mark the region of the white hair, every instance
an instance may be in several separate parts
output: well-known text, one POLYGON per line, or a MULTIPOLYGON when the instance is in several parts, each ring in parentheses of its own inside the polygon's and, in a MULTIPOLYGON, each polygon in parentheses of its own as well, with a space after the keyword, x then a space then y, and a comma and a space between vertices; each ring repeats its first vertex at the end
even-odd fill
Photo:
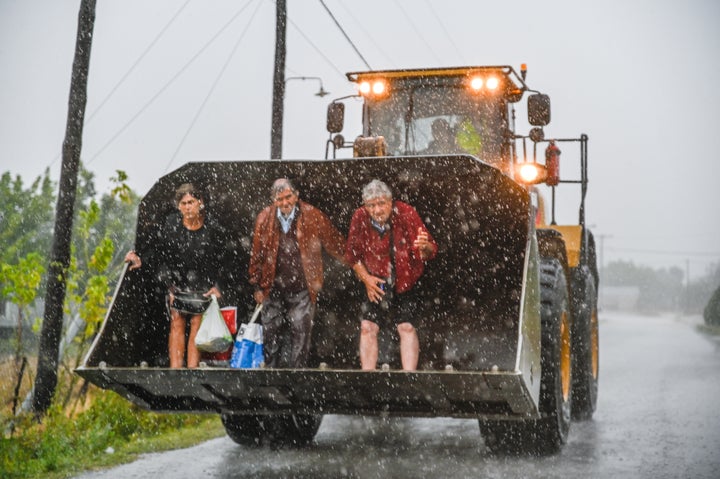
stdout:
POLYGON ((372 199, 379 198, 392 198, 392 192, 387 184, 377 179, 374 179, 364 186, 362 193, 362 199, 364 203, 372 199))
POLYGON ((279 178, 274 181, 270 191, 272 201, 274 201, 277 195, 285 190, 290 189, 295 195, 299 194, 298 190, 297 190, 292 181, 286 178, 279 178))

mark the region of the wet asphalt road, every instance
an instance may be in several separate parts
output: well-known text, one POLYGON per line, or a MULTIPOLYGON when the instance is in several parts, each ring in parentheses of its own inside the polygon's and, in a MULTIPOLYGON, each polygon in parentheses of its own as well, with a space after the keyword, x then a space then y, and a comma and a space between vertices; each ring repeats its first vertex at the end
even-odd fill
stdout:
POLYGON ((326 416, 313 445, 306 449, 252 449, 238 446, 225 436, 189 449, 146 455, 133 463, 98 473, 84 474, 77 479, 136 478, 209 479, 252 478, 488 478, 720 478, 720 337, 707 335, 698 330, 699 318, 645 317, 624 313, 600 312, 601 374, 598 408, 592 420, 573 423, 568 442, 560 454, 542 458, 495 457, 486 452, 475 420, 394 418, 388 419, 326 416))

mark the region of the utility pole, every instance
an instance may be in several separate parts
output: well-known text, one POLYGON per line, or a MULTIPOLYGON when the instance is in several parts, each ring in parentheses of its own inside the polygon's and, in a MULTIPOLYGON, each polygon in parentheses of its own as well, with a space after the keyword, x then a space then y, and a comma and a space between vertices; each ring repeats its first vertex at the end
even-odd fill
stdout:
POLYGON ((286 0, 276 0, 276 32, 275 55, 273 85, 272 115, 271 134, 271 159, 282 159, 283 124, 285 83, 286 34, 286 0))
POLYGON ((686 258, 686 263, 685 267, 686 271, 685 292, 685 298, 683 308, 684 311, 689 312, 690 308, 689 309, 690 301, 690 260, 686 258))
MULTIPOLYGON (((600 234, 596 236, 599 238, 599 254, 600 270, 599 275, 601 283, 604 284, 606 280, 605 273, 604 247, 605 239, 608 238, 612 238, 612 235, 604 234, 600 234)), ((599 288, 599 297, 600 307, 604 306, 605 299, 603 292, 603 288, 599 288)))
POLYGON ((96 0, 82 0, 79 11, 75 53, 73 65, 65 139, 63 143, 62 162, 53 239, 49 268, 45 307, 40 339, 37 375, 35 381, 32 408, 37 417, 44 415, 51 403, 57 384, 58 354, 63 321, 63 308, 66 291, 66 275, 70 262, 70 249, 73 219, 87 95, 87 84, 90 55, 95 18, 96 0))
POLYGON ((604 234, 601 234, 597 235, 600 241, 600 252, 599 256, 600 262, 600 266, 601 276, 604 276, 605 263, 604 262, 604 242, 607 237, 607 239, 612 238, 612 235, 604 234))

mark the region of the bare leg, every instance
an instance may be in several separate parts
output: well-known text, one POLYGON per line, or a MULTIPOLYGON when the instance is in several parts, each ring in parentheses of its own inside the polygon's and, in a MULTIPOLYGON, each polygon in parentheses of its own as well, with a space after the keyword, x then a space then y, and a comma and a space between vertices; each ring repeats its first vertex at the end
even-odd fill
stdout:
POLYGON ((417 369, 419 354, 419 342, 416 330, 413 325, 407 322, 405 322, 398 325, 397 329, 400 337, 400 353, 403 370, 413 371, 417 369))
POLYGON ((372 370, 376 369, 378 357, 378 338, 379 326, 371 321, 361 320, 360 351, 361 368, 364 370, 372 370))
POLYGON ((187 368, 194 368, 198 367, 200 358, 200 353, 195 343, 195 338, 202 320, 202 315, 196 315, 191 318, 190 327, 190 331, 187 346, 187 368))
POLYGON ((173 309, 171 309, 171 320, 169 338, 169 350, 170 368, 179 368, 183 367, 185 352, 185 331, 186 323, 184 318, 180 313, 173 309))

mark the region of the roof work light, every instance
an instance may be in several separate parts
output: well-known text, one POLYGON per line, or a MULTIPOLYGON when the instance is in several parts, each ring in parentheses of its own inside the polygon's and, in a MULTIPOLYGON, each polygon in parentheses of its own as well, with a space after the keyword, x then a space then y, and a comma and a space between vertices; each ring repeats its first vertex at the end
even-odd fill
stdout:
POLYGON ((475 93, 488 92, 494 92, 498 89, 500 85, 500 81, 498 77, 494 75, 487 76, 479 75, 474 75, 469 78, 468 87, 471 91, 475 93))
POLYGON ((387 81, 383 79, 374 79, 372 80, 364 80, 359 83, 358 87, 359 93, 365 97, 381 98, 387 95, 389 90, 387 81))

